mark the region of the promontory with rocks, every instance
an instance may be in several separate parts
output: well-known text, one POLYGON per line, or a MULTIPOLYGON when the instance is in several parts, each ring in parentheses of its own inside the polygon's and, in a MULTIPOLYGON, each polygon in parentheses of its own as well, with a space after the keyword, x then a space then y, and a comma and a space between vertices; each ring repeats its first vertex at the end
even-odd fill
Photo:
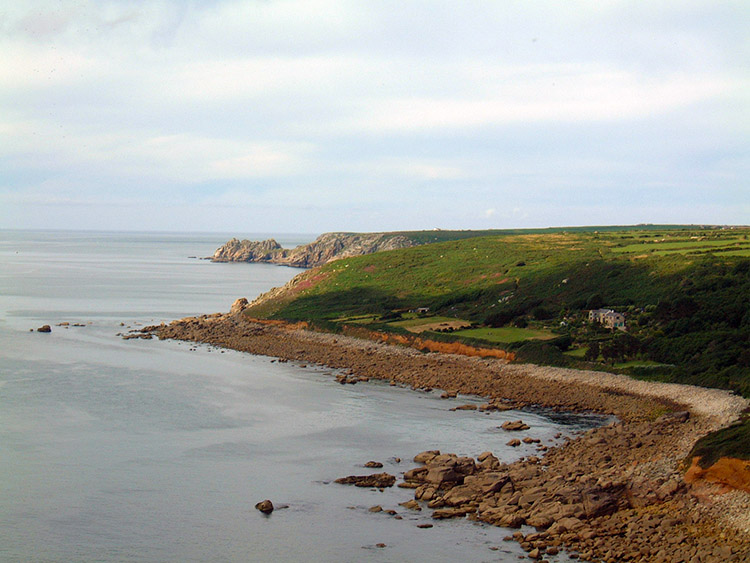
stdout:
POLYGON ((404 235, 388 233, 327 233, 316 238, 313 242, 290 249, 283 248, 275 239, 256 241, 232 239, 217 249, 211 259, 215 262, 262 262, 302 268, 312 268, 337 259, 414 246, 419 243, 404 235))

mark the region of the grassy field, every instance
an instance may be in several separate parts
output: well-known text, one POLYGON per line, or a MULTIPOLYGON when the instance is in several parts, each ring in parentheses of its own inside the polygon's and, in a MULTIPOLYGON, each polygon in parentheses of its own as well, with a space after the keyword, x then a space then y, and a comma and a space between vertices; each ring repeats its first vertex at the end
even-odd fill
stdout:
POLYGON ((530 340, 547 340, 555 338, 556 335, 547 330, 507 327, 494 328, 488 327, 455 331, 454 335, 463 336, 495 343, 507 343, 520 342, 530 340))
MULTIPOLYGON (((284 293, 249 310, 250 316, 311 321, 327 326, 350 322, 372 326, 377 330, 405 330, 417 326, 463 319, 477 327, 441 334, 441 338, 460 338, 507 344, 525 361, 566 365, 579 361, 591 345, 601 349, 596 356, 608 365, 621 364, 635 376, 652 378, 654 370, 647 364, 628 364, 640 360, 676 366, 663 375, 675 381, 734 389, 750 397, 750 259, 732 253, 744 253, 750 229, 704 229, 696 227, 546 230, 447 240, 415 247, 340 260, 302 274, 284 293), (611 308, 626 315, 627 333, 604 331, 588 323, 587 310, 602 307, 611 308), (433 316, 386 321, 399 311, 427 307, 433 316), (563 355, 569 347, 582 352, 563 355), (559 335, 561 326, 567 327, 565 335, 559 335)), ((451 237, 455 232, 428 232, 422 236, 451 237)))
MULTIPOLYGON (((413 234, 422 246, 336 261, 299 275, 280 295, 246 310, 250 316, 309 321, 332 331, 350 322, 380 331, 406 331, 466 319, 474 328, 444 332, 429 332, 431 338, 498 347, 513 351, 520 362, 613 370, 646 380, 675 382, 731 389, 750 398, 750 229, 716 229, 692 227, 645 226, 626 228, 553 229, 534 231, 428 231, 413 234), (607 307, 626 315, 627 332, 607 330, 588 321, 588 310, 607 307), (430 316, 407 314, 396 320, 397 312, 423 307, 429 308, 430 316)), ((695 450, 709 461, 723 454, 750 460, 750 422, 746 422, 705 438, 695 450)))
POLYGON ((612 367, 623 369, 621 368, 630 368, 634 367, 645 368, 671 368, 672 366, 653 361, 645 360, 631 360, 631 361, 616 363, 612 367))
POLYGON ((565 356, 571 357, 572 358, 583 359, 585 355, 588 350, 588 347, 581 347, 577 348, 563 352, 565 356))
POLYGON ((456 319, 456 318, 440 316, 420 317, 415 316, 413 317, 398 321, 389 322, 388 324, 394 326, 405 328, 417 328, 421 326, 437 324, 438 323, 442 323, 461 322, 461 319, 456 319))
POLYGON ((638 254, 647 253, 680 254, 703 253, 711 252, 718 253, 730 252, 734 255, 747 255, 750 251, 750 240, 744 235, 737 235, 729 231, 715 233, 711 236, 700 236, 694 235, 688 238, 681 236, 670 236, 613 248, 614 253, 633 253, 638 254))
POLYGON ((651 240, 674 238, 706 237, 704 250, 710 250, 721 238, 738 239, 736 231, 670 231, 634 231, 554 233, 481 237, 430 244, 414 248, 380 253, 329 263, 318 272, 316 281, 295 295, 293 301, 275 311, 267 306, 266 314, 302 319, 319 317, 331 319, 360 314, 383 314, 390 310, 426 307, 445 316, 481 320, 493 309, 504 309, 510 304, 524 305, 534 301, 553 300, 556 307, 584 308, 586 299, 599 288, 608 306, 620 306, 636 302, 656 304, 664 292, 664 284, 659 282, 689 268, 695 259, 687 260, 681 255, 645 256, 626 250, 646 236, 651 240))

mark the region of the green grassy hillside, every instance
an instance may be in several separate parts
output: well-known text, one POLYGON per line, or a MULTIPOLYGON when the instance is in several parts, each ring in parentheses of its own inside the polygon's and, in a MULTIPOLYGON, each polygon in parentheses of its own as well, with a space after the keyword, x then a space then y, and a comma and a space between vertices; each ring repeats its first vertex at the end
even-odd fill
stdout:
MULTIPOLYGON (((623 228, 560 229, 464 238, 333 262, 301 275, 289 289, 249 310, 252 316, 317 322, 333 329, 345 323, 366 324, 375 330, 417 332, 422 318, 431 338, 457 340, 515 350, 523 360, 588 367, 601 366, 642 377, 730 388, 750 396, 750 245, 748 229, 714 229, 649 227, 623 228), (625 314, 628 332, 612 331, 588 322, 589 309, 607 307, 625 314), (474 324, 473 328, 440 329, 435 316, 474 324), (428 310, 418 313, 408 312, 418 308, 428 310)), ((453 232, 427 231, 424 236, 441 237, 453 232)))

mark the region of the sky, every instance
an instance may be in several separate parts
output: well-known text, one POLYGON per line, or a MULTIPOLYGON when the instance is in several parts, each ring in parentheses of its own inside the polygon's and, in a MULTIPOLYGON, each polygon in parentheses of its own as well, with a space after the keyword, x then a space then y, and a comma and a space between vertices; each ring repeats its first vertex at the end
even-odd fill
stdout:
POLYGON ((744 0, 669 1, 419 0, 72 1, 0 0, 0 228, 304 233, 431 229, 473 229, 654 223, 679 224, 750 224, 750 70, 750 4, 744 0))

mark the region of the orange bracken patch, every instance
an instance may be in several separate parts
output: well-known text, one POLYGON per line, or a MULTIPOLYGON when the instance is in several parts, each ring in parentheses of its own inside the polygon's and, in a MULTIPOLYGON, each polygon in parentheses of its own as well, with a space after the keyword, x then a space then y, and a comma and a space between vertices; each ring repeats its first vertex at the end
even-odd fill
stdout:
POLYGON ((750 493, 750 461, 733 458, 723 457, 707 469, 702 469, 698 463, 700 458, 695 456, 690 467, 684 477, 687 483, 694 483, 702 481, 722 485, 731 489, 739 489, 750 493))

